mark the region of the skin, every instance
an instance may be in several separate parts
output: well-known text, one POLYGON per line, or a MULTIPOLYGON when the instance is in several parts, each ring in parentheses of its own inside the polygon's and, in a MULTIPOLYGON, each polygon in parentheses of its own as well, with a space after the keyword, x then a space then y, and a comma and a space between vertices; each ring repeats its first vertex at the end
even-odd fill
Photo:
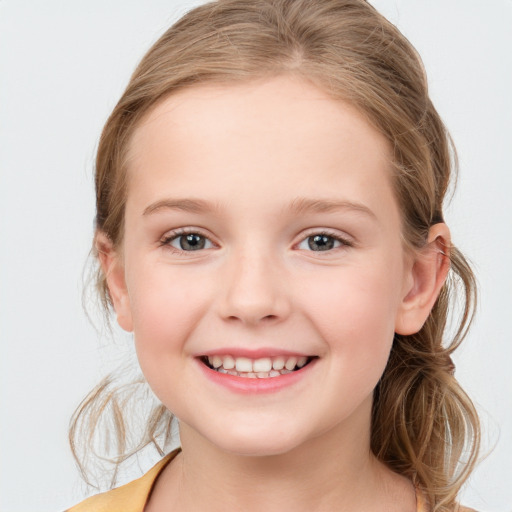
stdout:
POLYGON ((120 325, 133 333, 141 369, 158 398, 178 417, 183 451, 162 473, 145 510, 287 510, 415 511, 413 485, 375 460, 369 448, 372 393, 386 365, 395 331, 406 335, 420 330, 444 282, 449 264, 439 249, 449 246, 449 231, 443 223, 432 227, 425 249, 415 254, 405 251, 401 235, 401 218, 390 180, 390 150, 385 139, 351 105, 333 99, 311 84, 287 76, 235 86, 206 85, 189 88, 160 102, 137 128, 130 146, 125 231, 122 243, 116 248, 99 232, 97 243, 120 325), (212 383, 201 371, 197 355, 219 351, 222 355, 238 349, 292 351, 317 357, 302 378, 275 393, 240 394, 212 383), (180 250, 179 227, 206 237, 204 249, 193 251, 180 250), (333 210, 292 210, 298 199, 343 202, 343 206, 333 210), (311 250, 307 238, 322 232, 341 239, 328 251, 311 250), (210 211, 191 211, 168 206, 176 199, 205 200, 215 207, 210 211))

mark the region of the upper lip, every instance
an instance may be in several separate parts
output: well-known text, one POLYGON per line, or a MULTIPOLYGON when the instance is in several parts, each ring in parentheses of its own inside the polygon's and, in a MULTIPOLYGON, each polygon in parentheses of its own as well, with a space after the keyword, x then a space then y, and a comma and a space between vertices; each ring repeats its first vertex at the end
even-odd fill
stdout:
POLYGON ((281 349, 273 347, 265 348, 266 347, 258 348, 224 347, 222 348, 218 348, 212 349, 196 354, 196 357, 207 356, 231 356, 235 358, 240 357, 244 357, 250 359, 259 359, 267 357, 277 357, 281 356, 288 357, 309 357, 314 356, 314 354, 298 351, 294 351, 285 349, 281 349))

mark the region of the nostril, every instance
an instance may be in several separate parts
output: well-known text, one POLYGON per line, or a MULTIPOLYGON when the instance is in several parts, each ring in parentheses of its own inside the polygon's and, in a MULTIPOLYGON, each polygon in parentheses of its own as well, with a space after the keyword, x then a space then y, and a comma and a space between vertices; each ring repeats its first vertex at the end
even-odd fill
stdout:
MULTIPOLYGON (((267 315, 260 318, 254 317, 252 321, 258 322, 259 321, 266 322, 270 322, 275 321, 279 318, 277 317, 279 316, 271 314, 273 315, 267 315)), ((247 318, 247 316, 241 315, 239 316, 235 315, 231 315, 226 319, 233 321, 240 321, 245 322, 247 318)))

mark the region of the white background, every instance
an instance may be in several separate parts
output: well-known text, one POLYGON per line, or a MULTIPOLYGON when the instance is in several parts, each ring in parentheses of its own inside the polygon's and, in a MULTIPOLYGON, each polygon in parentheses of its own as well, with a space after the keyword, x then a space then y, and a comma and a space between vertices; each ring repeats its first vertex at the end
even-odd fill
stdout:
MULTIPOLYGON (((68 418, 81 398, 117 360, 116 350, 130 341, 122 338, 112 350, 112 342, 98 334, 87 321, 81 305, 82 274, 92 234, 93 210, 92 168, 95 149, 102 126, 143 53, 176 17, 196 2, 181 0, 0 0, 0 409, 0 511, 5 512, 55 511, 64 509, 85 496, 67 445, 68 418)), ((512 340, 509 323, 512 315, 512 197, 512 0, 375 0, 373 4, 401 29, 422 54, 428 73, 433 100, 453 135, 460 154, 461 172, 459 187, 447 215, 455 242, 473 262, 481 285, 481 300, 474 330, 456 356, 457 375, 477 404, 484 423, 484 450, 493 452, 482 462, 464 492, 462 501, 482 511, 512 511, 512 340)))

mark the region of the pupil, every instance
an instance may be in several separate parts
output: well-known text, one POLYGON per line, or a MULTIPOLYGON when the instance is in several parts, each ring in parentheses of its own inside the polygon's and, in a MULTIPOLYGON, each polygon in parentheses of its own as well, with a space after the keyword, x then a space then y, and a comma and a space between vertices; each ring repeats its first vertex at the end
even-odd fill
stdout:
POLYGON ((325 235, 316 235, 309 238, 308 245, 311 250, 322 251, 329 250, 334 247, 334 240, 332 237, 325 235))
POLYGON ((183 235, 180 239, 180 245, 183 250, 198 250, 204 248, 205 242, 204 238, 197 234, 189 234, 183 235))

